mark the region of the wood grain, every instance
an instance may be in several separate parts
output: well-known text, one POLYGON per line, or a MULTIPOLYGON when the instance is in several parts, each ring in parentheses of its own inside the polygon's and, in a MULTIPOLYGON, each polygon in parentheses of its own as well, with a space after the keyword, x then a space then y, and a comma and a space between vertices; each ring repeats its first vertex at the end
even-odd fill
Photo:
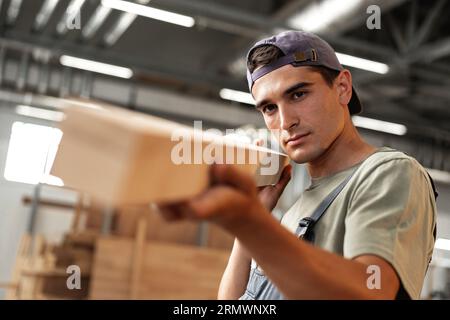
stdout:
POLYGON ((192 128, 159 118, 115 107, 92 103, 90 108, 68 104, 65 109, 66 118, 60 125, 63 135, 51 173, 63 179, 65 186, 83 191, 109 205, 114 206, 129 204, 147 204, 153 201, 173 201, 192 197, 205 189, 208 184, 209 164, 202 156, 205 151, 217 157, 222 153, 224 162, 227 158, 234 159, 235 167, 254 176, 257 185, 274 183, 278 180, 283 167, 287 164, 287 157, 264 148, 232 142, 219 136, 205 136, 192 128), (193 155, 195 150, 200 150, 200 162, 195 162, 195 156, 189 155, 192 163, 175 163, 171 153, 182 141, 187 141, 186 148, 190 147, 193 155), (264 160, 269 155, 279 160, 278 170, 273 174, 261 175, 260 170, 264 165, 264 160), (242 159, 238 159, 238 153, 243 155, 242 159))
MULTIPOLYGON (((218 287, 229 256, 228 251, 190 246, 155 242, 145 242, 142 271, 137 297, 141 299, 216 299, 218 287)), ((114 237, 100 237, 97 243, 90 292, 90 299, 127 299, 130 295, 130 286, 134 243, 133 239, 114 237)))

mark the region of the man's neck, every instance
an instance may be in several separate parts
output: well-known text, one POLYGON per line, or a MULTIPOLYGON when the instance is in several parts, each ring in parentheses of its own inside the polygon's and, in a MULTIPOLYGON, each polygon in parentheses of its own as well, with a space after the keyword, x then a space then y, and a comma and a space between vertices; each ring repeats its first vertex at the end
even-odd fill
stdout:
POLYGON ((328 176, 351 167, 362 161, 377 150, 376 148, 362 140, 354 126, 347 123, 341 133, 321 156, 308 163, 308 169, 309 173, 312 178, 318 178, 328 176))

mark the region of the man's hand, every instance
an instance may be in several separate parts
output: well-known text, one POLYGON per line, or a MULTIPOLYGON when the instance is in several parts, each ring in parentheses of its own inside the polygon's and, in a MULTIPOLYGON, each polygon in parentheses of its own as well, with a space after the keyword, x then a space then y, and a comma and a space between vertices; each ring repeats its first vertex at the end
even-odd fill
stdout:
MULTIPOLYGON (((284 168, 282 173, 280 179, 276 185, 272 185, 260 187, 259 186, 258 191, 259 199, 268 210, 271 211, 274 209, 280 197, 291 178, 292 166, 289 164, 284 168)), ((253 143, 258 146, 263 146, 263 139, 258 139, 253 143)))
POLYGON ((184 218, 188 218, 196 220, 206 220, 214 222, 228 229, 240 223, 251 222, 253 218, 265 213, 268 211, 259 199, 256 186, 251 176, 241 170, 230 165, 215 164, 210 167, 210 187, 205 191, 199 195, 191 199, 174 203, 159 204, 159 207, 164 217, 169 220, 175 220, 184 218))
POLYGON ((277 184, 273 185, 265 186, 258 188, 258 196, 263 205, 270 211, 272 211, 276 205, 280 197, 291 178, 292 166, 289 164, 284 168, 282 173, 280 179, 277 184))

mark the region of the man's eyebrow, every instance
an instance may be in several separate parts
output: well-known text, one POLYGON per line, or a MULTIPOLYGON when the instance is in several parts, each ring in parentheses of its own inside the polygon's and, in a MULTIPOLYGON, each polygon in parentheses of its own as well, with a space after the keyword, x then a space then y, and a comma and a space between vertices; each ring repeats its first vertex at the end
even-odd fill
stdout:
POLYGON ((258 110, 261 109, 264 105, 268 104, 270 101, 269 99, 265 99, 260 102, 258 102, 255 104, 255 108, 258 110))
MULTIPOLYGON (((288 95, 293 92, 301 88, 305 88, 309 87, 314 84, 311 82, 300 82, 290 87, 284 91, 283 96, 288 95)), ((270 99, 265 99, 260 102, 257 102, 255 106, 256 109, 258 110, 268 103, 270 103, 270 99)))
POLYGON ((292 86, 285 90, 283 95, 287 95, 299 89, 304 88, 310 87, 313 84, 310 82, 301 82, 292 86))

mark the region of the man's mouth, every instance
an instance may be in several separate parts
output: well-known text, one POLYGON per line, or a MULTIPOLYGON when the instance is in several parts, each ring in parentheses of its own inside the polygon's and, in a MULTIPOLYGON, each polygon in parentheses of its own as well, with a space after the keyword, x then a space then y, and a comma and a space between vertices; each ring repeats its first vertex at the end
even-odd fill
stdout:
POLYGON ((290 139, 285 140, 285 145, 290 147, 298 145, 302 143, 303 143, 306 138, 310 133, 306 133, 302 134, 297 134, 289 138, 290 139))

